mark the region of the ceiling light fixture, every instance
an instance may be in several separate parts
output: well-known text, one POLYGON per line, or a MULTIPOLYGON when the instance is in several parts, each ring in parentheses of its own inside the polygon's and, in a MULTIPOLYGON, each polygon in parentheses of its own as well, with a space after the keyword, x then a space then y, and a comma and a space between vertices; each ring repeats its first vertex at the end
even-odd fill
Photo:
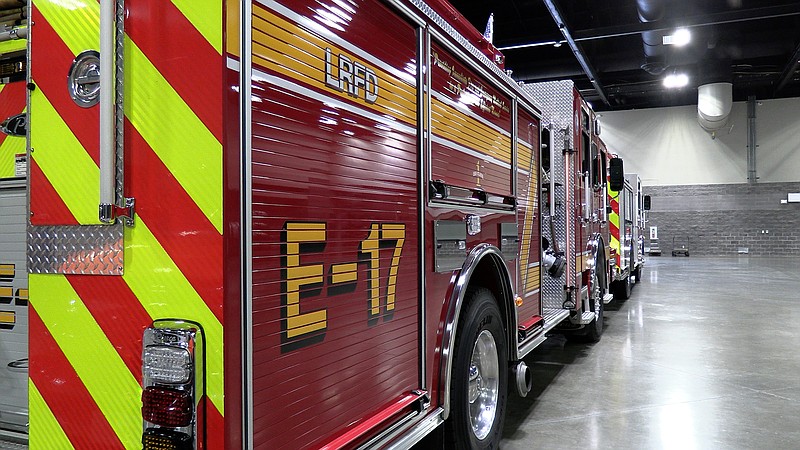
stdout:
POLYGON ((687 75, 682 73, 671 73, 665 77, 663 83, 664 87, 669 88, 681 88, 687 85, 689 80, 687 75))
POLYGON ((690 42, 691 38, 691 34, 689 30, 685 28, 679 28, 674 31, 672 35, 664 35, 662 41, 663 45, 672 45, 680 47, 684 46, 690 42))

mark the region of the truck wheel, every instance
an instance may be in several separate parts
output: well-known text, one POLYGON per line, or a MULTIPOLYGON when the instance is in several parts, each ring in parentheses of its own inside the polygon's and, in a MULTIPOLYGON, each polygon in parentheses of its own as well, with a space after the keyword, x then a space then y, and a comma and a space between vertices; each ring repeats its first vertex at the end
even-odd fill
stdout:
POLYGON ((599 280, 596 273, 593 270, 592 274, 590 292, 590 311, 595 312, 597 317, 585 327, 586 331, 585 338, 587 342, 597 342, 600 340, 603 330, 603 317, 604 313, 603 292, 599 284, 599 280))
POLYGON ((626 300, 630 297, 631 291, 630 274, 625 279, 613 282, 613 294, 616 299, 622 300, 626 300))
POLYGON ((497 449, 500 442, 507 399, 508 363, 505 337, 500 311, 491 292, 486 288, 469 289, 456 333, 455 348, 450 387, 450 416, 445 425, 446 430, 447 448, 468 449, 497 449))

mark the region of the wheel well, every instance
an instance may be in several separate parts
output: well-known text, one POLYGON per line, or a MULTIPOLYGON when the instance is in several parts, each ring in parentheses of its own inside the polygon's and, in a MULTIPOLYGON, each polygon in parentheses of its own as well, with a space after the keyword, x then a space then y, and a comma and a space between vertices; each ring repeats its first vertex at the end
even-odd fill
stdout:
POLYGON ((514 305, 513 292, 510 285, 503 280, 508 280, 508 276, 506 270, 504 262, 494 255, 489 255, 486 257, 482 258, 472 275, 469 281, 469 287, 483 287, 489 289, 494 296, 500 310, 503 321, 503 327, 507 336, 509 355, 516 354, 513 350, 516 339, 515 333, 509 328, 513 326, 511 319, 513 312, 514 305))

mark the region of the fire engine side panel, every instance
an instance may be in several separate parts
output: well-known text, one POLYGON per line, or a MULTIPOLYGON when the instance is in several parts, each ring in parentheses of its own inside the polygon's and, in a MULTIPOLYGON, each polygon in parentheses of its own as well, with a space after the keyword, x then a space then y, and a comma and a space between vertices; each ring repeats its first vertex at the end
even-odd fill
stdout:
POLYGON ((416 30, 376 0, 350 3, 310 1, 264 2, 253 4, 253 179, 253 333, 254 447, 259 448, 303 448, 320 446, 376 414, 420 386, 418 302, 419 247, 416 30))
MULTIPOLYGON (((492 86, 490 81, 480 76, 443 46, 432 41, 431 48, 431 138, 429 181, 440 180, 452 185, 498 194, 511 195, 511 154, 512 150, 510 109, 511 101, 492 86)), ((500 248, 500 228, 503 223, 516 224, 516 218, 511 210, 505 211, 466 203, 453 205, 429 203, 424 223, 431 237, 427 240, 426 254, 431 256, 425 261, 426 279, 427 334, 429 338, 426 353, 430 368, 426 382, 434 399, 439 399, 439 370, 443 322, 446 318, 453 286, 458 270, 436 269, 435 221, 449 221, 463 224, 466 237, 465 248, 459 254, 465 259, 471 249, 484 242, 500 248), (481 230, 475 235, 466 234, 465 215, 480 216, 481 230)), ((511 278, 516 279, 517 247, 505 259, 511 278)))
MULTIPOLYGON (((201 322, 206 335, 206 410, 207 441, 199 444, 204 448, 224 448, 222 269, 222 99, 221 76, 222 4, 218 1, 167 3, 153 0, 127 0, 125 24, 125 180, 124 196, 136 198, 135 224, 124 231, 124 276, 30 274, 30 448, 141 448, 141 332, 154 318, 177 317, 201 322)), ((30 225, 75 226, 98 223, 98 107, 81 108, 71 100, 65 81, 74 57, 85 50, 97 50, 99 2, 87 0, 34 0, 31 14, 30 59, 31 81, 37 86, 31 93, 30 225)))
POLYGON ((455 186, 486 191, 490 193, 508 196, 512 194, 511 179, 510 102, 463 64, 459 62, 439 45, 433 44, 431 51, 431 85, 432 90, 431 117, 433 137, 431 147, 431 178, 455 186))
POLYGON ((541 315, 540 288, 541 269, 540 265, 541 245, 541 232, 539 202, 539 148, 540 132, 538 120, 524 110, 518 109, 517 152, 517 198, 520 247, 518 296, 522 297, 523 303, 518 309, 519 323, 523 324, 532 318, 541 315))

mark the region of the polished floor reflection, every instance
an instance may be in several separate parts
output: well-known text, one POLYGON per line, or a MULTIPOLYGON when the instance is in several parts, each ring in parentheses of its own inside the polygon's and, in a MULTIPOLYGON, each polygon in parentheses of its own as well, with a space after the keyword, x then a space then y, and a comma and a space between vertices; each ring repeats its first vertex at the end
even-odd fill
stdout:
POLYGON ((525 359, 533 369, 534 389, 525 399, 510 395, 501 449, 512 449, 779 449, 800 448, 800 259, 776 258, 705 258, 650 257, 629 301, 607 305, 604 336, 598 344, 573 344, 558 336, 550 338, 525 359))

